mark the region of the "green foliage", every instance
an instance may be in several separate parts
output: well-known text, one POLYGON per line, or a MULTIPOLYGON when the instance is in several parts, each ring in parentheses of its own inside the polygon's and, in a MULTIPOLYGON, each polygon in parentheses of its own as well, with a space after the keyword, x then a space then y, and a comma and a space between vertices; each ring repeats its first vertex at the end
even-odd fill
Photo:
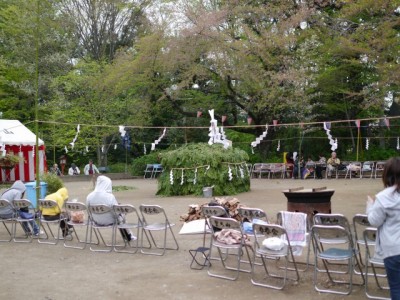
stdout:
POLYGON ((41 175, 40 180, 47 183, 47 194, 51 194, 54 193, 64 186, 64 184, 60 177, 52 173, 45 173, 41 175))
POLYGON ((248 172, 246 166, 248 159, 247 153, 239 149, 234 148, 224 149, 221 144, 216 144, 210 145, 203 143, 184 146, 176 150, 160 153, 162 166, 164 170, 159 179, 158 195, 170 196, 175 195, 202 195, 203 187, 214 186, 213 191, 213 195, 232 195, 250 190, 250 181, 248 172), (232 181, 229 180, 229 168, 231 169, 232 175, 232 181), (171 172, 173 177, 173 183, 171 186, 171 172))

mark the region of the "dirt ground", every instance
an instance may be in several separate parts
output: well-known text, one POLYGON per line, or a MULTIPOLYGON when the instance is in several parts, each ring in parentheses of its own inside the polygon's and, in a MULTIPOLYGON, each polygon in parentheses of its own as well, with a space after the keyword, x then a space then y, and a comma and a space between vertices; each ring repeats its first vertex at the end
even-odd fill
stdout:
MULTIPOLYGON (((355 286, 350 296, 340 296, 329 294, 320 294, 314 290, 312 283, 312 268, 300 274, 301 278, 298 283, 289 282, 283 291, 277 291, 252 285, 249 274, 241 273, 237 282, 208 277, 206 269, 199 271, 189 269, 191 258, 188 251, 202 244, 202 235, 178 235, 182 225, 179 219, 181 215, 187 212, 190 204, 200 204, 208 202, 206 198, 189 196, 175 197, 156 197, 157 181, 152 179, 113 180, 113 186, 130 186, 134 189, 114 193, 119 202, 132 204, 137 207, 141 204, 158 204, 164 207, 171 221, 175 223, 174 229, 180 246, 179 251, 170 251, 162 257, 139 254, 109 253, 93 253, 89 249, 79 250, 64 248, 62 242, 55 246, 39 244, 34 240, 32 244, 14 243, 0 243, 1 256, 0 299, 44 299, 48 300, 75 299, 132 299, 136 298, 149 299, 288 299, 366 299, 363 287, 355 286)), ((357 213, 365 213, 365 204, 367 195, 375 195, 382 187, 381 179, 373 179, 287 180, 251 179, 251 191, 234 196, 243 204, 265 210, 271 220, 276 219, 276 212, 287 209, 287 201, 281 190, 302 186, 306 188, 325 187, 335 190, 332 200, 332 212, 345 214, 350 220, 357 213)), ((65 183, 71 200, 75 198, 84 202, 88 193, 92 190, 92 185, 89 181, 65 183)), ((4 234, 4 226, 0 231, 4 234)))

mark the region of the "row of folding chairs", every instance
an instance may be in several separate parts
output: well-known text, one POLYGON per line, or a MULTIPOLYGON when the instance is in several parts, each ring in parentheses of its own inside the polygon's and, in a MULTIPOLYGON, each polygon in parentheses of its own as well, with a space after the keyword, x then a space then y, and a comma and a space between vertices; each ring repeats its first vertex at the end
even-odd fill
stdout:
MULTIPOLYGON (((11 202, 0 198, 0 208, 10 207, 15 212, 11 218, 0 219, 6 230, 7 239, 1 239, 0 242, 32 242, 32 235, 27 235, 22 229, 31 221, 39 223, 39 227, 42 234, 37 237, 38 243, 43 244, 57 245, 61 240, 66 248, 83 249, 88 245, 91 251, 100 252, 112 252, 137 253, 139 249, 142 254, 156 255, 164 255, 167 250, 178 250, 179 246, 172 229, 175 224, 170 222, 164 209, 158 205, 140 205, 138 210, 131 204, 119 204, 111 207, 103 204, 86 206, 86 204, 78 202, 66 202, 64 207, 65 213, 56 218, 49 220, 41 216, 28 199, 15 200, 11 202), (21 218, 17 212, 22 208, 28 208, 33 218, 21 218), (105 225, 95 222, 106 215, 112 216, 112 223, 105 225), (63 221, 72 233, 67 236, 62 235, 60 225, 63 221), (84 218, 77 220, 73 218, 74 214, 81 214, 84 218), (40 216, 36 220, 35 215, 40 216)), ((38 208, 57 208, 62 211, 55 200, 38 199, 38 208)))
POLYGON ((238 211, 241 221, 230 218, 224 208, 219 206, 204 206, 202 212, 206 220, 202 246, 189 251, 192 257, 191 268, 198 269, 208 266, 208 276, 231 280, 236 280, 241 272, 251 273, 251 281, 254 285, 276 289, 283 289, 288 280, 299 281, 299 271, 307 271, 310 264, 310 254, 312 249, 314 254, 313 282, 315 290, 319 292, 346 295, 351 293, 354 285, 365 285, 365 292, 367 297, 373 299, 387 299, 388 287, 383 262, 374 255, 376 228, 370 227, 367 216, 360 214, 354 216, 352 226, 345 216, 340 214, 317 214, 313 216, 313 224, 307 224, 307 215, 299 212, 279 212, 277 218, 277 224, 270 224, 265 212, 260 209, 240 207, 238 211), (223 229, 228 230, 234 229, 239 235, 239 242, 233 243, 224 243, 216 237, 223 229), (246 238, 249 234, 245 232, 244 220, 252 222, 251 245, 246 242, 246 238), (209 246, 205 243, 206 227, 213 231, 209 246), (267 246, 267 241, 276 243, 276 248, 267 246), (375 284, 371 287, 369 278, 373 278, 375 284), (326 282, 331 282, 331 288, 326 288, 326 282), (299 253, 298 249, 307 251, 305 254, 299 253), (355 284, 354 275, 360 279, 355 284), (299 268, 301 263, 305 268, 299 268), (299 255, 305 259, 297 258, 299 255))
MULTIPOLYGON (((342 168, 336 168, 331 175, 338 179, 340 177, 349 178, 357 177, 362 178, 378 178, 382 176, 384 167, 387 161, 367 161, 363 162, 357 161, 343 161, 341 164, 342 168)), ((267 178, 292 178, 289 173, 293 172, 293 167, 294 166, 282 163, 254 163, 251 169, 251 177, 258 178, 266 177, 267 178)), ((313 177, 315 178, 316 170, 317 166, 321 168, 325 171, 325 177, 328 178, 328 172, 326 169, 326 164, 321 164, 313 162, 307 162, 305 167, 310 170, 312 170, 313 177)))

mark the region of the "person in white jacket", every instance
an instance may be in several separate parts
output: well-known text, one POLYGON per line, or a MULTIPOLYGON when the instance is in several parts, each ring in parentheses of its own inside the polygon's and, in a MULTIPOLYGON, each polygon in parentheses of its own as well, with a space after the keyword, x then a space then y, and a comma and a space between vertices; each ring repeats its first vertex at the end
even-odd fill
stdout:
POLYGON ((371 225, 378 228, 376 240, 376 253, 379 257, 383 258, 390 289, 391 299, 400 300, 400 157, 395 157, 388 160, 383 171, 382 177, 384 189, 376 195, 375 199, 369 198, 367 205, 367 209, 368 219, 371 225))
MULTIPOLYGON (((86 203, 88 207, 91 205, 96 205, 103 204, 111 207, 119 203, 118 202, 112 192, 112 183, 111 179, 103 175, 97 177, 96 185, 94 191, 90 193, 87 197, 86 203)), ((102 225, 110 225, 116 222, 114 213, 111 211, 106 213, 93 215, 93 219, 97 224, 102 225)), ((131 232, 125 230, 121 230, 122 237, 129 241, 134 238, 131 232)), ((117 222, 124 222, 124 216, 119 215, 117 222)))

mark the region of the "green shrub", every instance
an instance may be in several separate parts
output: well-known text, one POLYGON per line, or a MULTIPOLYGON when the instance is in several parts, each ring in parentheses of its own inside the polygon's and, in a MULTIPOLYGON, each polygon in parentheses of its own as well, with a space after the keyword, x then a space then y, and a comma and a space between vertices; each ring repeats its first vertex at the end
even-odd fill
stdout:
POLYGON ((50 194, 54 193, 61 188, 64 187, 64 184, 60 177, 54 174, 50 173, 44 173, 46 174, 42 174, 40 180, 47 183, 47 195, 50 194))
POLYGON ((166 196, 179 195, 202 195, 203 191, 203 187, 214 186, 213 191, 213 195, 233 195, 250 190, 250 179, 246 164, 249 158, 245 151, 235 148, 224 149, 221 144, 216 144, 210 145, 203 143, 198 143, 184 146, 176 150, 160 153, 162 166, 164 170, 159 179, 159 184, 157 194, 166 196))

